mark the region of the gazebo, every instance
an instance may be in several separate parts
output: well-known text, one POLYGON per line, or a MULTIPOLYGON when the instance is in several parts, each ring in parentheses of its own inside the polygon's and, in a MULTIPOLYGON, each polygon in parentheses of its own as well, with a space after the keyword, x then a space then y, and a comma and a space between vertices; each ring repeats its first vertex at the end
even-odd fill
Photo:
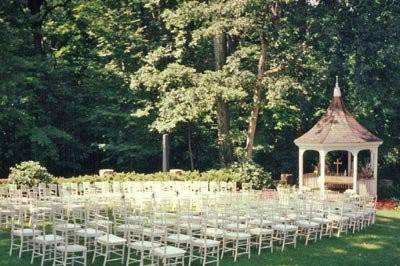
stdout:
MULTIPOLYGON (((294 141, 299 148, 299 188, 307 187, 313 189, 319 188, 322 192, 327 188, 351 189, 360 194, 373 195, 377 194, 378 149, 383 142, 382 140, 371 133, 359 123, 356 120, 346 109, 341 95, 341 91, 338 84, 338 79, 336 76, 336 83, 333 98, 326 112, 318 122, 306 133, 294 141), (347 169, 342 173, 328 173, 326 169, 326 157, 328 153, 334 151, 343 151, 347 152, 347 169), (359 151, 368 150, 370 154, 370 162, 369 167, 372 175, 368 178, 359 178, 358 163, 358 157, 359 151), (315 173, 304 173, 304 153, 310 150, 319 152, 319 166, 315 173)), ((342 163, 337 160, 336 167, 342 163)))

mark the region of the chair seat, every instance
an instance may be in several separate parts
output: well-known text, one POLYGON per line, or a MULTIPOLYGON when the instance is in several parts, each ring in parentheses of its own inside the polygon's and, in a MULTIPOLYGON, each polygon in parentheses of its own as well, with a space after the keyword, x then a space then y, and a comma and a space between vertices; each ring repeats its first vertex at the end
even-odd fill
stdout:
POLYGON ((187 252, 185 250, 171 246, 163 246, 165 247, 160 247, 156 248, 153 250, 153 254, 158 257, 165 258, 169 258, 178 257, 185 256, 183 255, 187 252))
POLYGON ((147 241, 138 241, 130 243, 127 246, 134 249, 139 250, 151 250, 151 249, 156 247, 160 247, 160 244, 158 243, 147 241))
POLYGON ((278 225, 273 225, 272 228, 277 231, 286 232, 292 232, 297 231, 298 227, 293 225, 288 225, 280 224, 276 224, 278 225))
POLYGON ((299 219, 299 214, 295 213, 290 213, 286 215, 286 219, 289 220, 294 220, 299 219))
POLYGON ((167 241, 177 243, 188 243, 192 238, 193 237, 183 234, 170 234, 172 235, 168 235, 166 239, 167 241))
POLYGON ((225 223, 225 220, 223 219, 217 219, 213 220, 210 220, 206 223, 210 226, 219 227, 217 226, 221 225, 225 223))
POLYGON ((311 219, 311 221, 321 224, 327 224, 332 223, 332 219, 325 218, 319 217, 315 217, 311 219))
POLYGON ((84 207, 83 205, 79 204, 70 204, 65 206, 64 205, 64 209, 71 210, 76 210, 83 209, 84 207))
POLYGON ((250 234, 239 232, 225 232, 224 237, 228 239, 235 240, 244 240, 250 238, 251 236, 250 234))
POLYGON ((252 225, 260 226, 265 227, 270 226, 274 223, 273 222, 269 220, 253 219, 249 221, 249 224, 252 225))
POLYGON ((76 225, 71 223, 66 223, 64 224, 56 224, 54 227, 55 230, 61 231, 76 230, 81 228, 81 226, 80 225, 76 225))
POLYGON ((253 235, 272 235, 274 231, 272 229, 262 228, 253 228, 249 230, 249 233, 253 235))
POLYGON ((281 223, 285 222, 287 219, 285 217, 281 216, 273 216, 272 219, 274 222, 281 223))
POLYGON ((104 226, 102 227, 110 226, 114 223, 113 222, 108 220, 99 220, 95 221, 91 221, 88 223, 89 225, 94 227, 99 226, 104 226))
POLYGON ((65 239, 63 237, 56 235, 50 234, 48 235, 43 235, 35 237, 35 241, 42 244, 51 244, 61 242, 65 239))
POLYGON ((296 223, 299 227, 306 228, 312 228, 319 227, 319 223, 314 222, 305 220, 299 220, 301 221, 296 221, 296 223))
POLYGON ((216 228, 207 228, 204 230, 204 234, 209 237, 222 238, 224 234, 224 231, 222 229, 216 228))
POLYGON ((162 237, 165 235, 165 230, 154 228, 156 229, 148 228, 144 228, 143 230, 143 234, 147 236, 150 236, 152 234, 153 236, 162 237))
POLYGON ((104 235, 96 238, 97 241, 103 244, 120 245, 122 245, 126 243, 127 241, 126 239, 119 237, 115 235, 110 234, 108 235, 104 235))
POLYGON ((192 224, 187 223, 183 223, 179 226, 183 229, 190 230, 188 229, 193 230, 199 230, 201 229, 201 225, 199 224, 192 223, 192 224))
POLYGON ((82 237, 99 237, 105 234, 105 232, 99 231, 95 229, 91 228, 87 228, 85 229, 81 229, 76 231, 76 235, 82 237))
POLYGON ((0 215, 12 215, 16 212, 15 211, 6 209, 0 209, 0 215))
POLYGON ((116 226, 116 228, 115 228, 117 232, 123 232, 127 231, 134 232, 140 231, 143 227, 139 225, 133 224, 124 224, 116 226))
POLYGON ((348 217, 354 219, 361 218, 362 216, 362 214, 360 213, 343 213, 343 216, 348 217))
POLYGON ((154 224, 158 225, 173 226, 176 224, 176 221, 171 219, 166 219, 164 220, 156 220, 155 219, 154 224))
POLYGON ((192 215, 193 216, 187 215, 183 215, 179 217, 181 218, 179 219, 187 221, 189 220, 196 221, 200 221, 201 219, 201 217, 192 215))
POLYGON ((33 212, 51 212, 52 210, 52 208, 50 207, 40 206, 42 207, 36 207, 31 209, 30 211, 33 212))
POLYGON ((240 230, 238 231, 243 231, 247 229, 247 226, 244 224, 230 223, 232 224, 228 224, 224 227, 228 230, 235 231, 240 230))
POLYGON ((216 247, 220 245, 220 241, 208 239, 203 239, 193 238, 191 242, 192 245, 199 247, 216 247))
POLYGON ((57 246, 56 248, 58 251, 71 253, 76 252, 86 252, 87 250, 87 248, 85 246, 73 244, 74 245, 65 245, 57 246))
POLYGON ((345 216, 335 215, 328 215, 328 219, 331 219, 333 221, 340 222, 344 222, 349 220, 350 218, 345 216))
POLYGON ((137 216, 131 216, 127 217, 127 220, 130 222, 134 222, 132 223, 138 222, 142 222, 146 221, 147 218, 145 216, 141 216, 135 215, 137 216))
POLYGON ((28 228, 23 228, 25 229, 21 229, 13 230, 12 233, 13 235, 23 237, 31 237, 35 235, 36 236, 41 234, 41 231, 39 230, 35 230, 28 228))

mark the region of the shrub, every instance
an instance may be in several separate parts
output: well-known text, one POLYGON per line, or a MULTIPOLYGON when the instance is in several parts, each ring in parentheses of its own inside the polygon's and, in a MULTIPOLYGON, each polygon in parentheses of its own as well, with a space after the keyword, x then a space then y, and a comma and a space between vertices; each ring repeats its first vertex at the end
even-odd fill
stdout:
POLYGON ((32 187, 40 183, 49 183, 53 181, 53 176, 48 172, 46 168, 40 165, 40 163, 32 161, 25 161, 10 168, 10 173, 8 179, 10 183, 14 183, 18 186, 24 185, 32 187))
POLYGON ((271 187, 273 183, 272 177, 270 173, 264 170, 261 166, 250 160, 245 160, 233 163, 230 168, 232 172, 237 175, 240 182, 251 182, 256 188, 260 188, 271 187))
POLYGON ((271 186, 272 182, 271 174, 263 170, 263 168, 252 162, 247 162, 245 163, 238 163, 234 164, 229 168, 215 169, 203 172, 193 171, 185 171, 181 173, 165 173, 161 172, 146 174, 132 172, 124 173, 117 173, 110 175, 101 176, 97 175, 87 175, 68 178, 58 178, 58 183, 69 182, 77 183, 88 182, 92 183, 102 181, 118 181, 122 182, 127 181, 205 181, 228 182, 237 182, 241 183, 246 182, 250 182, 258 188, 271 186))
POLYGON ((206 181, 229 182, 245 182, 246 180, 241 178, 241 176, 234 172, 230 169, 224 168, 225 169, 211 170, 201 173, 197 171, 185 171, 181 173, 166 173, 160 172, 147 174, 131 172, 125 173, 117 173, 110 175, 103 176, 95 175, 86 175, 68 178, 57 178, 58 183, 70 182, 75 183, 89 182, 91 183, 103 181, 121 181, 119 182, 128 181, 206 181))
POLYGON ((400 186, 398 183, 397 185, 383 186, 382 185, 378 186, 378 195, 379 199, 391 199, 400 200, 400 186))

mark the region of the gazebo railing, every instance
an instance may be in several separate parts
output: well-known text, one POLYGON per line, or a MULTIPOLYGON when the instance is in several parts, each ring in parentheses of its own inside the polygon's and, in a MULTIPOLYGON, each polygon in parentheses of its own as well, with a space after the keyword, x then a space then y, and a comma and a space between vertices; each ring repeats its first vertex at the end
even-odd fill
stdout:
POLYGON ((376 195, 376 180, 374 179, 358 179, 357 184, 358 182, 358 194, 361 195, 376 195))
MULTIPOLYGON (((325 178, 325 187, 329 189, 337 189, 341 190, 352 189, 353 185, 351 176, 338 176, 326 175, 325 178)), ((313 173, 307 173, 303 175, 303 185, 312 189, 316 188, 320 188, 319 179, 319 174, 313 173)))
POLYGON ((319 174, 313 173, 305 173, 307 174, 303 174, 303 186, 305 186, 311 189, 318 188, 319 188, 319 184, 318 180, 319 178, 319 174))

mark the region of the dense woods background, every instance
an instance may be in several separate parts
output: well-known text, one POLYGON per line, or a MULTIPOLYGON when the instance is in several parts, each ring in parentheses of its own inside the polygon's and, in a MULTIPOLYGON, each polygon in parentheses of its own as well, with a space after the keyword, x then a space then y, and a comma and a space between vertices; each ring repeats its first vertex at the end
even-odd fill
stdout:
POLYGON ((172 167, 203 170, 220 167, 245 158, 252 158, 275 176, 284 172, 296 173, 298 152, 293 140, 309 129, 325 110, 332 96, 335 76, 338 75, 344 98, 348 108, 364 126, 384 140, 380 153, 380 176, 400 181, 400 0, 322 0, 317 4, 302 0, 273 1, 269 0, 50 0, 2 0, 0 6, 0 175, 6 177, 10 166, 25 160, 38 160, 54 174, 67 176, 95 172, 100 168, 110 167, 120 171, 154 172, 160 170, 161 154, 161 133, 171 133, 172 167))

